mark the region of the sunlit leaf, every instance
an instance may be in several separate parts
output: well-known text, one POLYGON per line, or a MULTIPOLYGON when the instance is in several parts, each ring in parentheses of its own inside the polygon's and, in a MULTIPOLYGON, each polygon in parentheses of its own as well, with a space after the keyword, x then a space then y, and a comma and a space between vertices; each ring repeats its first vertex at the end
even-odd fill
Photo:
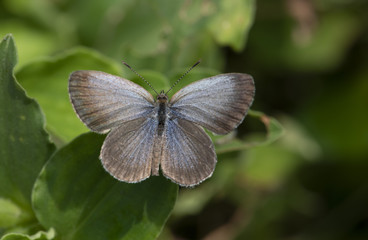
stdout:
POLYGON ((36 61, 26 65, 17 72, 17 77, 22 86, 26 89, 28 94, 36 99, 40 104, 45 113, 47 122, 47 129, 63 142, 69 141, 80 134, 89 131, 78 118, 75 113, 70 102, 68 92, 68 79, 71 72, 78 70, 98 70, 117 75, 121 75, 121 66, 94 51, 82 48, 78 48, 49 59, 36 61))

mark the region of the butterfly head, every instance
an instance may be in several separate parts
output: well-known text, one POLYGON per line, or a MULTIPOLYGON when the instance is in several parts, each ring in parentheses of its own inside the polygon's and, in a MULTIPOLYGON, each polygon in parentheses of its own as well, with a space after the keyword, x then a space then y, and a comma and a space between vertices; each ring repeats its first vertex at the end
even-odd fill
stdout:
POLYGON ((164 91, 162 90, 158 96, 157 97, 157 102, 162 103, 167 102, 168 98, 164 91))

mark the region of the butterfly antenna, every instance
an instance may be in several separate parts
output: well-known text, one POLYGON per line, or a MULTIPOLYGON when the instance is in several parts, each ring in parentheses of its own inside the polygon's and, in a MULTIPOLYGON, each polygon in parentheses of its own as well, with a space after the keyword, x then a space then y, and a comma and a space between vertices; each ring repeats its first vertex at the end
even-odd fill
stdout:
POLYGON ((127 67, 138 76, 146 83, 147 83, 154 92, 158 95, 159 95, 149 82, 146 80, 139 74, 129 65, 125 62, 123 61, 121 62, 127 67))
POLYGON ((200 60, 198 60, 195 64, 182 75, 172 86, 165 94, 167 95, 169 91, 170 92, 175 86, 175 84, 176 86, 178 82, 186 75, 195 67, 202 61, 200 60))

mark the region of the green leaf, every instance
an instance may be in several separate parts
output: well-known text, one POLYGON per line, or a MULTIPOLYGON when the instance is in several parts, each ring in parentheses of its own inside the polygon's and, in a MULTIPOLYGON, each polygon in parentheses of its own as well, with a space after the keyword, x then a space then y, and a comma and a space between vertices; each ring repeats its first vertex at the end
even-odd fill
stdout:
POLYGON ((55 231, 52 229, 51 228, 48 232, 40 231, 37 233, 31 236, 23 234, 17 233, 12 233, 4 235, 0 240, 49 240, 54 239, 55 235, 55 231))
POLYGON ((275 118, 267 116, 267 115, 259 111, 249 110, 247 115, 250 117, 256 118, 264 124, 266 129, 266 138, 262 140, 256 141, 250 141, 250 142, 242 140, 235 138, 233 138, 227 141, 224 136, 216 136, 212 134, 211 135, 214 140, 216 144, 216 150, 217 154, 219 154, 234 151, 242 150, 258 146, 264 145, 268 145, 280 138, 284 134, 284 130, 282 126, 275 118))
POLYGON ((33 205, 38 219, 45 228, 55 228, 57 235, 64 239, 95 239, 155 239, 160 232, 175 203, 178 187, 168 180, 162 177, 152 177, 140 183, 130 184, 117 181, 104 170, 98 158, 104 136, 92 133, 88 133, 77 138, 57 152, 46 165, 35 184, 33 195, 33 205))
POLYGON ((54 145, 50 143, 48 135, 44 129, 44 118, 39 106, 36 101, 27 97, 24 91, 16 81, 13 75, 13 69, 17 61, 15 44, 11 35, 7 35, 0 44, 0 147, 0 196, 11 201, 12 203, 17 205, 25 211, 19 217, 19 222, 28 219, 32 216, 30 201, 32 188, 35 180, 44 164, 55 149, 54 145))
POLYGON ((150 2, 139 0, 134 1, 118 0, 103 1, 93 0, 79 0, 68 10, 75 20, 77 18, 79 36, 82 43, 88 46, 93 46, 108 55, 118 59, 124 59, 132 65, 147 69, 152 69, 167 72, 175 68, 189 65, 194 61, 201 58, 206 66, 218 69, 225 65, 219 45, 232 47, 237 50, 241 50, 244 46, 249 29, 253 21, 255 4, 253 0, 243 0, 229 1, 221 0, 211 1, 199 0, 190 2, 180 1, 155 0, 150 2))
POLYGON ((47 121, 47 129, 64 143, 71 140, 80 134, 89 131, 77 117, 69 100, 68 89, 68 79, 71 72, 78 70, 98 70, 117 75, 121 75, 121 66, 94 51, 83 48, 77 48, 56 57, 33 62, 20 69, 17 73, 17 77, 22 85, 27 91, 29 95, 37 99, 45 113, 47 121))
POLYGON ((19 220, 19 216, 21 215, 22 211, 16 204, 11 201, 7 199, 0 198, 0 228, 6 228, 14 226, 19 220))
POLYGON ((267 137, 265 141, 256 143, 254 144, 261 145, 267 145, 275 141, 279 138, 284 134, 284 130, 282 126, 275 118, 268 116, 265 114, 261 112, 252 110, 249 110, 248 114, 253 117, 258 118, 265 125, 267 132, 267 137))
POLYGON ((18 20, 20 19, 7 19, 7 21, 0 21, 0 36, 2 36, 6 33, 11 32, 13 36, 17 39, 19 56, 20 62, 22 64, 40 56, 44 56, 49 54, 58 49, 58 42, 56 37, 51 33, 44 30, 39 29, 35 29, 29 22, 18 20))
POLYGON ((246 42, 246 38, 251 26, 252 26, 255 14, 255 0, 236 0, 230 1, 218 0, 216 6, 217 10, 209 24, 209 28, 218 43, 222 45, 230 45, 233 49, 237 51, 241 51, 244 47, 246 42))

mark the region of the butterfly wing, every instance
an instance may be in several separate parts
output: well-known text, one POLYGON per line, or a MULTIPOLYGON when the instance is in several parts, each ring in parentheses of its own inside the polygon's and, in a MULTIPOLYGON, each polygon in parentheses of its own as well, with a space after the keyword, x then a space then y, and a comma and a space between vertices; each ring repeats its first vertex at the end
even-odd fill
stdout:
POLYGON ((153 155, 153 148, 158 124, 157 120, 150 118, 145 119, 141 118, 122 123, 118 128, 113 128, 106 138, 101 149, 100 158, 104 167, 112 176, 121 181, 134 183, 141 181, 147 178, 151 175, 151 167, 153 155))
POLYGON ((104 133, 126 121, 148 116, 152 112, 154 99, 150 93, 140 86, 128 80, 102 72, 96 71, 77 71, 72 73, 69 79, 69 93, 72 104, 77 114, 84 124, 93 131, 100 133, 104 133))
POLYGON ((175 117, 185 119, 198 124, 217 134, 226 134, 235 128, 241 123, 253 101, 255 92, 255 88, 253 79, 250 75, 237 73, 232 73, 228 74, 223 74, 201 80, 193 83, 183 88, 175 94, 170 101, 171 116, 175 117))
POLYGON ((161 159, 161 168, 164 175, 168 178, 182 186, 193 186, 198 184, 211 176, 214 170, 217 160, 213 144, 209 136, 204 132, 203 128, 196 124, 183 119, 173 119, 167 121, 165 145, 162 158, 161 159))

